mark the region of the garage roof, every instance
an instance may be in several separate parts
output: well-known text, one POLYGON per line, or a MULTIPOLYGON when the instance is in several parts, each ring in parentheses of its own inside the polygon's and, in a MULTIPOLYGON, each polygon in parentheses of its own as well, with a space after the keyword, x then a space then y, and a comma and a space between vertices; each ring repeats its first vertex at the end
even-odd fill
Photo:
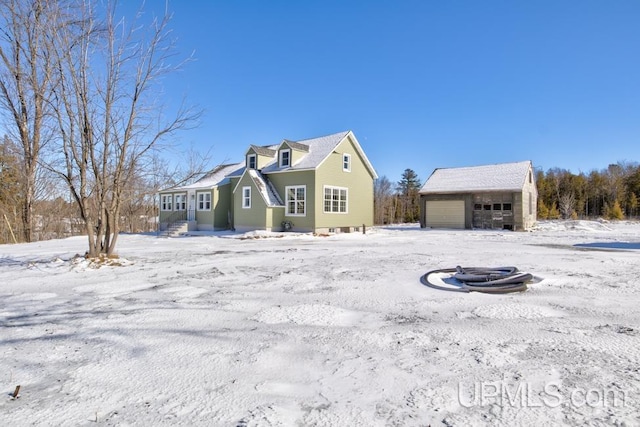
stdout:
POLYGON ((436 168, 420 190, 420 194, 484 192, 493 191, 522 191, 532 165, 530 161, 514 162, 479 166, 452 168, 436 168))

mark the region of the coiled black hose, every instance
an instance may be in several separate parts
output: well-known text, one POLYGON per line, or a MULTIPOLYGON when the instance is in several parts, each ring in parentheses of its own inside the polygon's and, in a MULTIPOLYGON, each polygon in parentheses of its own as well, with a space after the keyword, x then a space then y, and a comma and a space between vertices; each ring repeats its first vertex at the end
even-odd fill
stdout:
POLYGON ((519 272, 516 267, 499 267, 495 268, 473 267, 462 267, 458 266, 454 268, 432 270, 428 272, 421 277, 421 283, 432 288, 442 290, 458 292, 472 292, 497 293, 520 292, 527 289, 527 283, 533 279, 532 274, 519 272), (450 286, 445 286, 437 284, 429 280, 429 275, 449 273, 450 277, 445 281, 440 282, 450 286))

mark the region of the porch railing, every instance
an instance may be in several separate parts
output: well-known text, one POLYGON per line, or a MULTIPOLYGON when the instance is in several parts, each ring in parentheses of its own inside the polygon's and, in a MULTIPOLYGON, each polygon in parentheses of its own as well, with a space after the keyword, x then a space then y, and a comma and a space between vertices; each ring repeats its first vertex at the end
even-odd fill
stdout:
POLYGON ((170 214, 163 222, 166 222, 169 226, 177 222, 184 221, 188 220, 187 219, 187 210, 184 210, 180 211, 175 211, 170 214))

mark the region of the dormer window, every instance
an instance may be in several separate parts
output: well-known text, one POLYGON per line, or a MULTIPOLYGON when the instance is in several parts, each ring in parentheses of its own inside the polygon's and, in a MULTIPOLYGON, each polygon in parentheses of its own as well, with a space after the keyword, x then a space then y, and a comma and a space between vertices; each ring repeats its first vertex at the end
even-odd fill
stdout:
POLYGON ((257 165, 257 158, 255 154, 251 154, 247 156, 247 168, 250 169, 256 169, 257 165))
POLYGON ((289 149, 282 149, 284 150, 280 150, 280 159, 279 163, 280 167, 289 167, 291 163, 291 150, 289 149))
POLYGON ((349 154, 343 154, 343 171, 348 172, 352 171, 351 170, 351 155, 349 154))

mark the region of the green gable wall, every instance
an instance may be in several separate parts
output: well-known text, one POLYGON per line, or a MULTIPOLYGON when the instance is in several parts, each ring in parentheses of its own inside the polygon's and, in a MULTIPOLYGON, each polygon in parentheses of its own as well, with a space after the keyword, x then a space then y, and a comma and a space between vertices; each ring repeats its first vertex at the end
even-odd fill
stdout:
POLYGON ((267 205, 247 172, 240 179, 238 184, 234 187, 235 189, 233 196, 234 222, 234 226, 238 231, 242 231, 250 229, 263 229, 267 227, 267 205), (251 209, 246 209, 242 207, 242 188, 246 186, 251 186, 251 209))
POLYGON ((373 177, 365 165, 363 160, 350 139, 346 138, 336 148, 324 161, 318 168, 316 175, 315 204, 316 208, 316 228, 332 228, 358 226, 364 225, 369 226, 373 225, 373 177), (325 185, 348 188, 348 202, 347 207, 348 213, 324 213, 324 206, 323 202, 325 185), (343 171, 343 154, 351 154, 351 172, 343 171))

